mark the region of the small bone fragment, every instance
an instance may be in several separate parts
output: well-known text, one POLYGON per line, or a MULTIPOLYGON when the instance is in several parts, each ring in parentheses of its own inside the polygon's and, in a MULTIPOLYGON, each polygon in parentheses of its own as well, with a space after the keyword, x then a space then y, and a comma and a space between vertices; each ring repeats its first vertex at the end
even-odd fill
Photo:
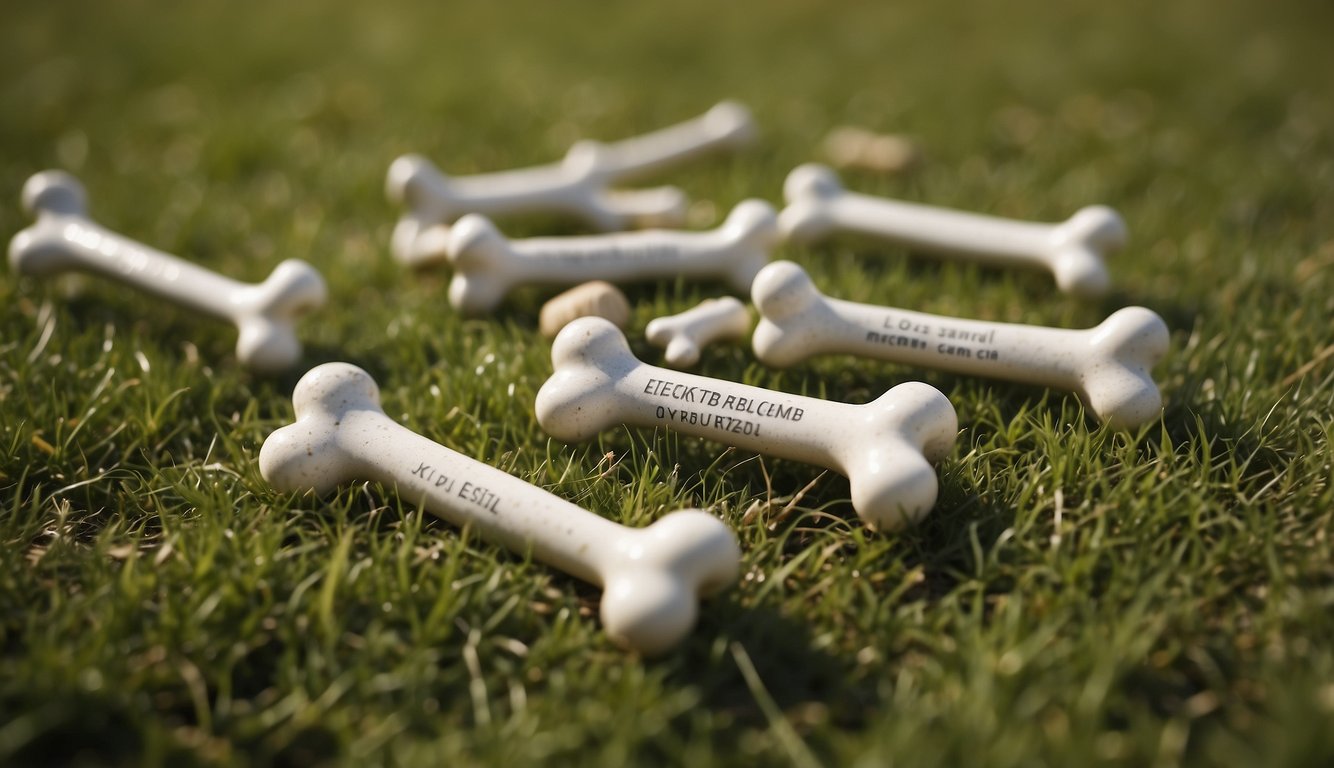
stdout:
POLYGON ((716 341, 743 338, 749 333, 751 320, 744 303, 731 296, 706 300, 683 313, 656 318, 646 326, 646 336, 649 343, 664 349, 666 362, 673 367, 680 369, 693 367, 699 360, 702 348, 716 341))

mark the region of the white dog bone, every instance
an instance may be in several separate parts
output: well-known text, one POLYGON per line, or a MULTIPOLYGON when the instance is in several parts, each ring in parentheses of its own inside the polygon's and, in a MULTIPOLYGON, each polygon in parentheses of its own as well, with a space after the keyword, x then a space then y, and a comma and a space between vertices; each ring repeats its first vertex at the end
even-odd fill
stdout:
POLYGON ((739 148, 752 142, 756 136, 756 126, 748 109, 737 102, 722 101, 699 117, 643 135, 609 143, 587 140, 577 142, 567 153, 566 162, 590 167, 610 183, 619 183, 662 171, 703 154, 720 149, 739 148))
POLYGON ((293 397, 297 421, 272 433, 261 447, 259 462, 262 476, 279 490, 324 492, 352 480, 370 480, 397 487, 399 495, 461 527, 466 526, 518 553, 525 553, 604 589, 600 616, 611 639, 644 654, 662 653, 682 639, 695 623, 699 597, 718 591, 735 580, 741 558, 735 537, 723 522, 700 510, 677 511, 643 529, 629 529, 571 504, 538 487, 455 452, 405 428, 388 417, 380 408, 378 386, 364 370, 345 363, 328 363, 312 369, 298 382, 293 397))
POLYGON ((387 184, 390 199, 408 208, 396 225, 391 238, 391 251, 400 262, 412 266, 426 266, 444 260, 442 245, 450 230, 445 225, 470 212, 494 216, 530 212, 554 212, 584 219, 596 229, 612 231, 641 226, 674 226, 685 220, 686 196, 674 186, 634 190, 605 190, 601 182, 586 169, 564 164, 467 177, 446 177, 422 156, 406 155, 395 160, 390 169, 387 184))
POLYGON ((751 451, 827 467, 848 476, 854 509, 871 528, 895 529, 924 516, 936 501, 937 479, 931 463, 945 457, 954 442, 957 424, 954 408, 940 391, 918 381, 901 384, 865 406, 836 403, 645 365, 632 354, 621 332, 603 318, 579 318, 561 331, 552 346, 554 372, 537 393, 535 409, 539 423, 550 435, 567 442, 585 440, 605 429, 622 423, 644 427, 663 426, 751 451))
POLYGON ((747 292, 754 276, 768 261, 770 251, 777 239, 776 217, 770 204, 759 200, 746 200, 736 206, 722 226, 710 231, 653 230, 572 237, 549 237, 508 241, 485 216, 471 214, 459 220, 450 230, 445 248, 454 271, 449 288, 449 303, 465 314, 478 314, 493 310, 514 287, 523 284, 569 285, 595 279, 617 283, 676 277, 725 279, 738 291, 747 292))
POLYGON ((297 317, 325 303, 327 289, 319 273, 306 262, 294 259, 282 261, 262 284, 244 284, 151 248, 102 227, 87 217, 85 190, 75 177, 59 171, 45 171, 27 179, 22 194, 23 207, 37 222, 17 234, 10 242, 9 259, 13 270, 22 274, 45 276, 75 269, 102 275, 195 310, 233 322, 240 329, 236 353, 242 364, 260 371, 279 371, 295 363, 301 355, 301 345, 294 330, 297 317))
POLYGON ((957 319, 831 299, 820 293, 803 269, 792 262, 776 262, 763 269, 754 282, 752 299, 762 316, 753 336, 754 354, 765 364, 785 367, 817 354, 841 353, 1060 388, 1077 392, 1094 416, 1115 428, 1132 428, 1158 417, 1163 404, 1150 370, 1168 349, 1169 332, 1162 318, 1143 307, 1124 307, 1090 330, 1071 330, 957 319))
POLYGON ((750 329, 751 317, 744 304, 731 296, 707 300, 684 312, 674 315, 655 318, 646 326, 646 336, 649 343, 665 349, 665 361, 674 368, 690 368, 698 362, 702 348, 718 340, 744 338, 750 329))
POLYGON ((794 168, 785 181, 784 194, 788 205, 779 216, 779 225, 786 238, 795 242, 810 242, 837 231, 849 231, 936 253, 962 255, 983 263, 1042 267, 1052 272, 1061 290, 1084 296, 1105 294, 1110 282, 1103 257, 1123 247, 1128 234, 1123 219, 1106 205, 1085 207, 1061 224, 1029 223, 864 195, 844 190, 833 171, 815 163, 794 168))
POLYGON ((439 261, 443 253, 425 246, 436 240, 418 241, 429 232, 470 212, 493 216, 547 211, 577 217, 606 232, 646 226, 679 226, 684 220, 687 198, 673 186, 638 190, 611 190, 611 186, 709 151, 745 145, 755 136, 754 121, 743 105, 723 101, 701 117, 642 136, 613 143, 582 141, 572 146, 561 163, 466 177, 446 177, 422 156, 402 156, 391 165, 386 182, 386 194, 395 202, 408 208, 394 230, 391 249, 400 262, 416 265, 439 261))

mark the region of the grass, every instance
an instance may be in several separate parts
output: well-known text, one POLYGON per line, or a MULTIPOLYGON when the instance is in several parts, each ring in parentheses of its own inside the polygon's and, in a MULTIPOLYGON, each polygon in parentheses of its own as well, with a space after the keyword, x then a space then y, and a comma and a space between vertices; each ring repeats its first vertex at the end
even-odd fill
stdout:
MULTIPOLYGON (((291 418, 290 391, 301 371, 266 380, 236 367, 233 330, 95 281, 0 280, 0 764, 639 764, 1328 765, 1334 753, 1334 548, 1331 544, 1334 270, 1334 73, 1328 4, 1313 2, 956 3, 514 4, 452 8, 423 3, 240 2, 186 6, 118 1, 14 5, 0 28, 0 147, 0 232, 27 226, 16 199, 26 176, 52 166, 80 175, 99 221, 144 242, 246 280, 261 279, 281 257, 307 258, 327 275, 333 305, 305 324, 308 364, 347 359, 378 378, 387 412, 427 436, 632 526, 684 506, 707 507, 736 528, 745 554, 741 582, 705 607, 698 628, 677 652, 649 662, 615 649, 599 631, 596 590, 418 513, 385 488, 358 483, 327 499, 274 493, 254 462, 265 435, 291 418), (750 104, 765 133, 759 148, 665 177, 722 212, 749 195, 777 201, 783 178, 835 124, 852 123, 916 136, 927 162, 907 177, 843 176, 852 189, 1033 220, 1059 220, 1092 201, 1116 206, 1134 238, 1113 264, 1116 291, 1103 302, 1063 298, 1043 275, 935 263, 861 241, 781 250, 831 295, 945 314, 1079 328, 1128 303, 1153 307, 1173 328, 1172 352, 1157 370, 1169 403, 1160 422, 1126 434, 1102 430, 1065 394, 884 364, 827 357, 782 373, 764 368, 741 346, 708 349, 703 374, 859 403, 908 378, 924 379, 950 395, 963 427, 955 451, 940 467, 941 501, 922 526, 894 536, 860 530, 842 478, 658 430, 612 430, 586 446, 549 441, 533 419, 532 399, 551 368, 535 319, 544 291, 523 291, 486 321, 462 321, 443 301, 447 274, 404 275, 386 252, 394 214, 380 189, 390 159, 417 150, 456 174, 551 161, 579 136, 616 139, 692 116, 724 96, 750 104)), ((636 287, 632 347, 656 361, 639 334, 650 318, 720 292, 720 286, 677 284, 636 287)), ((510 235, 576 230, 569 223, 513 220, 510 235)))

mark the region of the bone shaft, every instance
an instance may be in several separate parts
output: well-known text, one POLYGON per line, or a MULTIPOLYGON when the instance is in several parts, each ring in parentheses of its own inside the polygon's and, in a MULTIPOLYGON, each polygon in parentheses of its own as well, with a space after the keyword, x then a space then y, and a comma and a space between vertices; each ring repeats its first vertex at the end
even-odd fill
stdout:
POLYGON ((1013 324, 967 320, 890 308, 883 308, 830 299, 828 304, 843 326, 830 326, 821 349, 860 355, 934 369, 989 376, 1015 381, 1067 388, 1078 387, 1077 367, 1083 356, 1080 350, 1087 348, 1086 331, 1045 328, 1013 324))
POLYGON ((601 145, 603 164, 600 169, 607 179, 617 182, 663 170, 679 162, 708 152, 729 141, 728 134, 710 130, 706 117, 697 118, 639 136, 601 145))
POLYGON ((908 247, 946 254, 960 254, 999 264, 1046 264, 1044 253, 1054 225, 1017 221, 852 193, 845 193, 829 203, 832 218, 841 227, 888 240, 908 247))
MULTIPOLYGON (((543 166, 471 176, 450 178, 446 191, 442 190, 440 196, 453 198, 460 209, 489 216, 501 216, 539 209, 570 210, 574 204, 570 191, 584 185, 584 181, 574 180, 558 165, 543 166)), ((585 196, 576 196, 581 203, 586 202, 585 196)))
POLYGON ((616 382, 618 418, 628 424, 644 427, 667 427, 676 431, 768 455, 822 465, 846 474, 837 458, 842 452, 838 442, 847 436, 830 424, 854 428, 855 412, 859 407, 764 389, 641 364, 616 382))
POLYGON ((409 430, 381 413, 361 412, 346 417, 340 429, 356 447, 356 455, 365 456, 368 477, 398 488, 399 495, 461 528, 468 527, 488 539, 521 554, 531 552, 534 557, 589 583, 603 585, 601 562, 612 543, 626 532, 622 527, 495 468, 469 458, 409 430))
POLYGON ((727 274, 730 260, 725 257, 723 239, 716 233, 673 233, 668 240, 662 233, 644 232, 592 238, 534 238, 511 243, 515 259, 515 272, 531 282, 564 283, 596 278, 614 282, 632 282, 665 277, 682 276, 687 277, 720 276, 727 274))
POLYGON ((61 223, 55 245, 77 260, 80 268, 133 286, 141 290, 220 318, 235 320, 233 301, 247 285, 144 245, 85 220, 73 219, 61 223))

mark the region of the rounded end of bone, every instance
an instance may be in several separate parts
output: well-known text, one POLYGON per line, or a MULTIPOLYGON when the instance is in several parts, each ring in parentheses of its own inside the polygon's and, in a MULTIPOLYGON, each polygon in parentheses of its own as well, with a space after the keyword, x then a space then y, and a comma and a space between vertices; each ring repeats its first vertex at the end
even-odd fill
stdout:
POLYGON ((938 389, 920 381, 905 381, 874 400, 874 412, 886 416, 893 432, 920 451, 925 459, 933 464, 949 455, 959 431, 959 417, 949 399, 938 389))
POLYGON ((459 219, 453 226, 449 227, 445 243, 445 250, 450 264, 456 268, 485 263, 498 245, 504 242, 505 238, 490 219, 480 214, 468 214, 459 219))
POLYGON ((557 335, 552 347, 552 364, 557 371, 570 366, 581 365, 602 369, 615 360, 630 365, 635 359, 621 330, 608 320, 600 317, 588 316, 576 319, 564 327, 557 335))
POLYGON ((302 353, 302 346, 289 324, 279 323, 264 317, 257 317, 241 323, 236 352, 238 360, 246 367, 256 372, 266 374, 284 371, 299 361, 302 353))
POLYGON ((391 164, 386 175, 385 186, 385 194, 389 201, 398 205, 411 207, 420 191, 419 186, 426 173, 439 175, 433 164, 423 156, 415 154, 399 156, 391 164))
POLYGON ((86 192, 81 182, 71 174, 56 170, 47 170, 34 175, 25 182, 21 195, 21 205, 26 213, 35 217, 45 213, 76 215, 85 215, 87 210, 87 201, 86 192))
POLYGON ((366 371, 352 364, 336 362, 323 364, 310 370, 298 381, 293 394, 293 402, 297 420, 303 419, 313 414, 327 414, 337 421, 341 415, 350 411, 365 410, 381 411, 378 385, 366 371))
POLYGON ((1127 371, 1106 376, 1094 386, 1086 385, 1084 395, 1085 403, 1099 420, 1113 430, 1130 430, 1156 420, 1162 414, 1163 404, 1161 391, 1149 375, 1134 375, 1127 371))
POLYGON ((461 315, 469 317, 478 317, 494 311, 503 301, 508 291, 508 286, 500 283, 488 275, 471 275, 456 271, 450 281, 447 293, 450 305, 461 315))
POLYGON ((390 246, 391 253, 396 260, 404 264, 411 264, 413 260, 415 242, 421 229, 421 224, 414 216, 402 216, 395 225, 391 235, 390 246))
POLYGON ((1094 354, 1083 375, 1083 399, 1090 410, 1102 421, 1114 429, 1130 429, 1157 419, 1163 407, 1161 391, 1152 377, 1152 368, 1167 352, 1170 342, 1170 333, 1162 317, 1145 307, 1126 307, 1114 313, 1095 329, 1091 346, 1094 354))
POLYGON ((1059 227, 1058 236, 1065 243, 1078 243, 1099 253, 1110 253, 1123 248, 1128 239, 1128 229, 1123 218, 1113 209, 1104 205, 1095 205, 1080 209, 1063 224, 1059 227))
POLYGON ((947 396, 935 387, 922 382, 906 382, 892 388, 879 398, 876 402, 890 411, 901 435, 912 444, 918 446, 926 460, 933 463, 943 460, 953 448, 958 432, 957 412, 947 396))
POLYGON ((778 261, 766 265, 756 276, 751 287, 751 300, 764 318, 777 321, 804 314, 812 305, 821 299, 822 295, 806 271, 796 263, 789 261, 778 261))
POLYGON ((888 445, 871 452, 861 475, 850 479, 852 502, 855 510, 866 525, 874 530, 884 532, 898 531, 918 522, 926 516, 934 505, 938 494, 938 478, 932 465, 906 445, 888 445))
POLYGON ((1081 209, 1053 232, 1053 243, 1056 254, 1052 267, 1058 285, 1063 291, 1080 296, 1096 297, 1105 294, 1110 286, 1110 279, 1104 261, 1105 256, 1124 247, 1129 234, 1123 219, 1116 211, 1107 206, 1097 205, 1081 209))
POLYGON ((790 204, 809 199, 826 199, 838 196, 844 191, 841 182, 835 171, 824 165, 816 163, 808 163, 797 167, 790 172, 784 181, 784 200, 790 204))
POLYGON ((426 267, 449 262, 449 247, 451 228, 443 224, 434 224, 418 228, 410 249, 400 261, 411 267, 426 267))
POLYGON ((351 478, 357 471, 353 461, 338 448, 337 428, 349 410, 378 410, 378 389, 369 375, 359 368, 345 363, 328 363, 308 371, 297 384, 293 397, 297 421, 270 434, 261 447, 258 463, 262 476, 278 490, 288 492, 312 491, 324 493, 351 478))
POLYGON ((320 307, 327 301, 327 286, 321 274, 310 263, 297 259, 288 259, 278 264, 270 275, 259 287, 263 296, 260 309, 264 314, 274 317, 294 318, 320 307))
POLYGON ((444 247, 447 257, 455 272, 451 280, 448 293, 451 306, 465 315, 478 315, 491 311, 503 300, 511 285, 511 279, 505 275, 503 261, 506 257, 506 240, 490 220, 479 214, 470 214, 461 218, 448 230, 444 247))
POLYGON ((705 123, 714 134, 720 137, 725 144, 740 147, 751 143, 758 137, 758 130, 752 114, 748 108, 737 101, 725 100, 713 106, 705 115, 705 123))
POLYGON ((694 626, 698 612, 697 598, 667 574, 650 573, 622 578, 609 583, 602 597, 601 614, 605 630, 610 638, 619 645, 647 656, 659 655, 669 650, 681 641, 694 626))
POLYGON ((1167 353, 1170 342, 1170 331, 1160 315, 1145 307, 1133 306, 1120 309, 1108 316, 1095 330, 1092 342, 1093 347, 1107 355, 1146 368, 1151 367, 1167 353))
POLYGON ((814 341, 821 328, 827 308, 823 302, 823 297, 803 268, 790 261, 778 261, 767 266, 757 275, 752 287, 752 300, 760 314, 760 320, 752 336, 752 348, 757 358, 767 366, 782 368, 792 366, 807 358, 818 348, 814 341))
POLYGON ((749 293, 756 275, 769 262, 770 250, 779 240, 777 221, 773 209, 768 203, 758 200, 746 200, 737 205, 729 215, 722 228, 735 247, 732 252, 729 281, 738 292, 749 293))
POLYGON ((722 226, 738 240, 753 241, 766 246, 776 244, 778 237, 777 213, 768 202, 758 199, 747 199, 737 204, 728 215, 722 226))
POLYGON ((621 559, 610 573, 605 574, 605 589, 601 605, 601 616, 608 635, 617 643, 645 655, 657 655, 668 651, 683 639, 696 623, 699 599, 719 591, 735 581, 740 567, 740 552, 735 536, 723 522, 700 510, 684 510, 670 515, 642 530, 630 532, 620 548, 621 559))
POLYGON ((390 246, 392 255, 399 263, 409 267, 426 267, 448 261, 447 251, 450 228, 444 224, 428 224, 410 214, 400 218, 392 232, 390 246))
POLYGON ((262 444, 258 459, 261 475, 277 491, 289 493, 311 491, 322 494, 332 490, 343 480, 341 472, 336 471, 339 457, 328 455, 329 432, 320 426, 296 423, 274 431, 262 444))
POLYGON ((664 355, 664 361, 673 368, 683 369, 695 366, 700 360, 701 350, 698 344, 692 339, 683 335, 674 338, 667 344, 664 355))
POLYGON ((294 324, 297 318, 324 304, 327 299, 327 287, 320 273, 303 260, 290 259, 281 262, 264 282, 245 289, 246 293, 238 309, 241 314, 237 353, 240 363, 264 374, 286 370, 300 359, 302 348, 295 332, 294 324))
POLYGON ((923 518, 934 505, 938 492, 938 479, 932 464, 943 459, 953 446, 958 430, 957 415, 947 397, 937 389, 921 382, 907 382, 891 389, 875 401, 862 407, 865 421, 860 433, 874 436, 868 449, 858 443, 859 452, 846 463, 854 508, 869 527, 883 531, 898 530, 923 518))
POLYGON ((1067 248, 1059 252, 1052 264, 1052 269, 1058 288, 1065 293, 1080 297, 1095 298, 1106 294, 1111 284, 1110 276, 1102 258, 1097 252, 1081 246, 1067 248))
POLYGON ((619 422, 615 382, 640 364, 631 352, 623 334, 610 321, 595 317, 584 317, 574 321, 560 331, 552 345, 553 375, 539 388, 534 405, 535 415, 541 428, 555 438, 568 442, 577 442, 591 438, 603 429, 619 422))
POLYGON ((780 235, 785 241, 798 244, 809 243, 819 240, 826 236, 832 227, 829 217, 819 202, 808 199, 788 204, 778 215, 778 227, 780 235))

